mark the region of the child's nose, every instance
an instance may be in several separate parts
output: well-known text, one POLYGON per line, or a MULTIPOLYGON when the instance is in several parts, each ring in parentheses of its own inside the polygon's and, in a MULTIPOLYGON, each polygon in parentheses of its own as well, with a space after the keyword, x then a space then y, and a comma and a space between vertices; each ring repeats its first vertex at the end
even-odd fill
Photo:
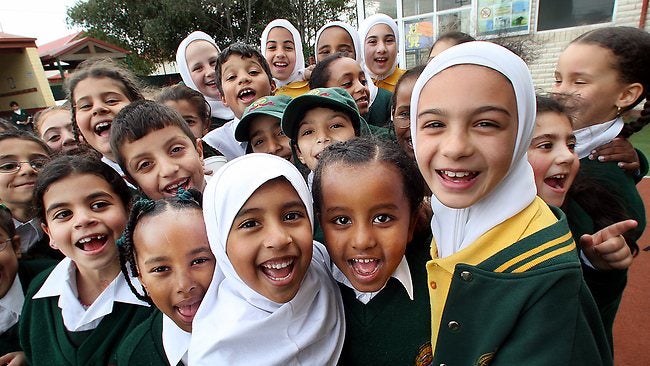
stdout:
POLYGON ((353 235, 352 242, 352 246, 355 250, 360 251, 364 251, 372 248, 376 246, 376 241, 372 233, 372 229, 369 224, 357 224, 353 235))
POLYGON ((159 174, 164 177, 166 177, 171 176, 179 170, 179 166, 175 162, 167 160, 162 160, 158 162, 159 169, 159 174))
POLYGON ((92 213, 87 210, 78 210, 74 215, 74 220, 75 220, 73 225, 75 229, 78 229, 89 226, 97 222, 97 221, 92 213))
POLYGON ((269 249, 273 249, 278 250, 283 248, 287 246, 292 242, 292 238, 285 229, 281 223, 267 223, 268 230, 265 236, 264 246, 269 249))
POLYGON ((178 271, 176 276, 177 290, 178 293, 188 293, 196 288, 196 283, 192 277, 188 274, 181 271, 178 271))
POLYGON ((463 131, 449 131, 444 137, 440 139, 440 153, 444 156, 454 160, 471 155, 472 151, 472 143, 469 136, 463 131))

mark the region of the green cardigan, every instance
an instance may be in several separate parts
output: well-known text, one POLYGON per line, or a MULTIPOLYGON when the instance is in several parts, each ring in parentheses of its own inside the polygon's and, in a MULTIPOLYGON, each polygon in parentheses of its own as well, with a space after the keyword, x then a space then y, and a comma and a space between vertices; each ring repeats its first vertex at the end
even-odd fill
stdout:
MULTIPOLYGON (((169 366, 169 362, 165 353, 162 340, 163 320, 163 314, 156 308, 152 315, 134 329, 120 346, 117 351, 117 364, 126 366, 131 365, 149 366, 165 365, 169 366)), ((183 366, 182 362, 179 362, 177 366, 183 366)))
POLYGON ((128 333, 149 316, 152 310, 150 307, 116 302, 113 306, 113 311, 102 319, 97 328, 93 330, 77 332, 70 332, 66 330, 58 303, 58 297, 52 297, 33 299, 34 295, 41 287, 52 270, 48 270, 37 276, 28 291, 19 324, 20 340, 29 365, 106 365, 110 363, 115 363, 116 350, 123 341, 128 333))
POLYGON ((416 364, 416 358, 421 357, 421 351, 425 350, 429 361, 431 356, 430 308, 427 287, 426 263, 429 258, 429 239, 425 242, 410 242, 405 253, 412 278, 414 300, 410 299, 403 285, 396 278, 390 278, 384 289, 365 305, 357 300, 354 291, 346 285, 339 284, 344 304, 346 323, 346 332, 344 345, 339 361, 339 365, 385 365, 416 364))
POLYGON ((368 113, 362 116, 370 125, 381 127, 387 127, 390 125, 391 117, 391 103, 392 93, 384 89, 378 88, 378 92, 372 104, 369 109, 368 113))

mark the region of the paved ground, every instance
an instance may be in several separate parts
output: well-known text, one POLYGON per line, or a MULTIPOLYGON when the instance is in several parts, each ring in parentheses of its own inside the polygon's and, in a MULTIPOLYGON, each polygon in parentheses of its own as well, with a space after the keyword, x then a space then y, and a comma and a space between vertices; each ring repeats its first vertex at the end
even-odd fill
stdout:
MULTIPOLYGON (((624 294, 614 327, 615 366, 625 366, 650 365, 650 230, 647 228, 639 243, 641 249, 629 271, 628 284, 624 294), (647 247, 649 251, 643 251, 647 247)), ((646 209, 646 217, 650 219, 650 179, 646 178, 637 186, 644 200, 646 209)))

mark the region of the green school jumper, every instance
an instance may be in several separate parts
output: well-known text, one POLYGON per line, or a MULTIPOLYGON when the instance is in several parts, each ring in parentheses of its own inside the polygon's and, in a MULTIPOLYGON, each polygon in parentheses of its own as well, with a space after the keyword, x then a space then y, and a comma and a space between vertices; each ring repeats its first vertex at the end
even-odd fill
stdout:
POLYGON ((406 290, 400 281, 391 277, 382 291, 366 304, 357 300, 354 291, 346 285, 339 283, 344 304, 346 323, 346 332, 344 345, 338 365, 416 365, 416 358, 420 358, 423 351, 430 362, 431 357, 430 336, 430 309, 427 288, 427 277, 425 265, 429 257, 428 242, 410 242, 405 253, 412 279, 414 300, 410 299, 406 290))
POLYGON ((378 92, 367 114, 362 116, 367 122, 369 124, 374 126, 386 128, 390 125, 391 116, 390 109, 392 94, 391 92, 381 88, 378 88, 378 92))
MULTIPOLYGON (((22 288, 23 294, 26 293, 31 282, 39 273, 55 265, 57 262, 53 260, 41 259, 39 260, 33 260, 19 261, 18 272, 18 276, 22 288)), ((22 350, 19 339, 19 324, 18 322, 0 335, 0 356, 8 353, 22 350)))
POLYGON ((118 302, 114 303, 112 312, 104 317, 95 329, 86 331, 72 332, 66 330, 58 303, 58 297, 51 297, 32 299, 34 295, 41 287, 52 270, 47 270, 36 277, 27 294, 19 324, 20 340, 28 362, 31 366, 44 365, 50 366, 77 365, 105 365, 115 363, 115 351, 129 332, 148 317, 152 311, 149 307, 118 302))
POLYGON ((528 366, 567 365, 612 365, 613 361, 598 311, 583 279, 576 248, 563 213, 557 208, 550 208, 537 197, 526 209, 487 232, 468 247, 447 257, 438 260, 434 242, 432 246, 432 259, 427 265, 432 311, 432 346, 434 350, 434 365, 524 365, 528 366))
MULTIPOLYGON (((163 320, 163 314, 156 308, 151 316, 135 328, 120 346, 117 351, 117 364, 126 366, 131 365, 149 366, 165 365, 169 366, 169 362, 165 353, 162 340, 163 320)), ((179 362, 177 366, 183 366, 183 362, 179 362)))

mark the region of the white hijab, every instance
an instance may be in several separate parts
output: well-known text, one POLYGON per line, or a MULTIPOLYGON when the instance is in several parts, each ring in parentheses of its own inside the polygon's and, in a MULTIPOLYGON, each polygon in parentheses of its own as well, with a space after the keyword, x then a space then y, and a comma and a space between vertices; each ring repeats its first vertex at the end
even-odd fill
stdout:
MULTIPOLYGON (((534 200, 536 193, 533 171, 528 162, 526 153, 532 139, 536 114, 535 92, 530 72, 523 60, 503 47, 487 42, 468 42, 446 50, 432 60, 415 83, 411 99, 411 116, 417 116, 418 104, 423 87, 433 76, 450 67, 462 64, 481 65, 499 72, 511 82, 517 103, 518 124, 515 148, 508 172, 501 182, 486 196, 470 207, 459 209, 450 208, 444 205, 433 194, 431 202, 434 215, 430 223, 440 259, 453 254, 468 246, 489 230, 523 210, 534 200)), ((411 123, 411 133, 413 137, 413 147, 417 158, 418 123, 411 123)))
MULTIPOLYGON (((378 93, 378 89, 372 81, 372 77, 363 67, 363 50, 357 30, 348 24, 340 21, 334 21, 327 23, 319 29, 316 35, 314 46, 314 52, 318 54, 318 42, 321 35, 324 30, 331 27, 339 27, 345 30, 350 36, 353 42, 355 53, 355 59, 360 65, 365 74, 370 95, 370 106, 374 101, 378 93)), ((319 57, 315 57, 317 63, 319 57)))
MULTIPOLYGON (((186 55, 186 49, 191 42, 199 40, 209 41, 216 48, 218 52, 221 52, 214 39, 205 33, 200 31, 194 31, 189 35, 179 44, 176 55, 176 61, 184 84, 194 90, 199 91, 192 79, 190 70, 187 64, 186 55)), ((232 120, 234 116, 233 112, 227 107, 220 100, 204 95, 211 108, 211 115, 214 117, 225 120, 232 120)))
POLYGON ((375 75, 367 66, 365 60, 365 41, 371 28, 379 24, 384 24, 390 27, 395 37, 396 47, 399 50, 399 34, 397 24, 392 18, 384 14, 378 13, 363 20, 359 26, 359 35, 364 53, 362 53, 362 67, 376 80, 383 80, 393 74, 398 65, 398 57, 396 56, 393 64, 388 72, 382 75, 375 75))
POLYGON ((329 259, 324 248, 320 243, 314 242, 314 254, 297 295, 288 303, 275 303, 247 286, 237 274, 226 254, 226 243, 231 226, 239 210, 259 187, 271 179, 284 176, 295 189, 306 207, 310 221, 313 225, 312 197, 303 178, 297 169, 288 161, 270 154, 253 153, 233 160, 220 169, 209 182, 204 192, 204 216, 210 245, 217 261, 214 277, 193 322, 193 331, 189 354, 190 365, 247 365, 254 364, 277 365, 334 365, 338 359, 343 345, 345 329, 343 307, 338 287, 328 271, 329 259))
POLYGON ((575 149, 576 153, 580 159, 584 158, 590 155, 591 151, 600 146, 610 142, 617 137, 624 127, 624 120, 619 116, 613 120, 606 122, 582 128, 574 131, 577 141, 575 149))
POLYGON ((296 54, 294 68, 288 79, 284 80, 273 78, 276 82, 276 86, 281 87, 296 81, 302 81, 305 65, 305 61, 303 52, 301 36, 296 28, 286 19, 275 19, 268 24, 264 30, 261 37, 261 51, 265 56, 266 50, 266 43, 268 39, 268 35, 273 28, 279 27, 287 29, 291 33, 295 47, 294 49, 296 54))

